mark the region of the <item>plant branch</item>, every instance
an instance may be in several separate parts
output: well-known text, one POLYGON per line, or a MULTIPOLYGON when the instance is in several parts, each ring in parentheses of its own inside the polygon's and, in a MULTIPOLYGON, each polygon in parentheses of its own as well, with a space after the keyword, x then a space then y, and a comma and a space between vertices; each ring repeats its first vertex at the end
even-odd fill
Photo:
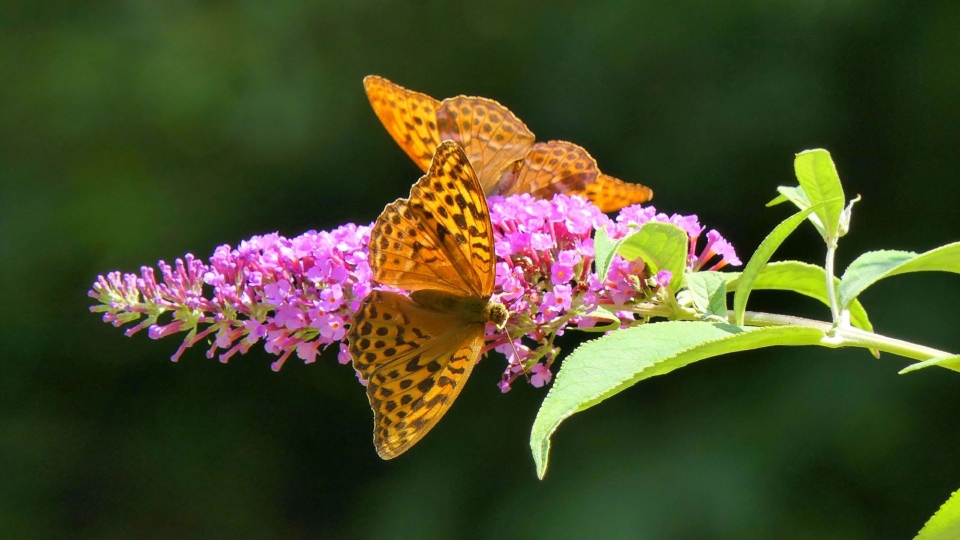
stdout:
POLYGON ((951 353, 844 325, 837 327, 828 322, 790 316, 758 312, 746 311, 744 317, 745 324, 751 326, 783 326, 788 325, 812 327, 822 330, 826 333, 835 329, 836 333, 833 337, 826 338, 821 344, 830 348, 847 347, 858 347, 878 350, 920 361, 953 355, 951 353))

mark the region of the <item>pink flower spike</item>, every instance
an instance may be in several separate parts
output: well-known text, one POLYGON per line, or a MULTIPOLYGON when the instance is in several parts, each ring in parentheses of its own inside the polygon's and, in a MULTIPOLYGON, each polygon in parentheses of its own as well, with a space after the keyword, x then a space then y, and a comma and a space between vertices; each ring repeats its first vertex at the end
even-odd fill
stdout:
POLYGON ((328 313, 324 313, 311 322, 311 326, 319 329, 320 335, 329 342, 339 341, 345 336, 344 319, 335 314, 328 313))
POLYGON ((267 327, 254 319, 243 320, 242 324, 247 333, 247 341, 252 344, 267 335, 267 327))
POLYGON ((286 279, 282 279, 277 282, 268 284, 264 286, 263 291, 265 300, 270 303, 278 306, 282 305, 291 289, 291 284, 286 279))
POLYGON ((727 240, 720 238, 714 245, 714 251, 723 258, 709 270, 716 270, 727 265, 736 266, 740 266, 742 263, 737 256, 734 248, 727 240))
POLYGON ((674 214, 668 218, 667 222, 671 223, 678 226, 686 232, 689 239, 694 243, 695 243, 704 229, 700 224, 696 215, 682 216, 684 215, 674 214))
POLYGON ((349 352, 347 345, 342 342, 339 347, 338 360, 339 364, 347 364, 351 362, 352 358, 349 352))
POLYGON ((337 283, 333 283, 327 288, 320 292, 320 300, 319 307, 325 311, 334 311, 342 305, 343 297, 342 287, 337 283))
POLYGON ((652 206, 633 205, 621 209, 615 221, 622 226, 619 228, 620 236, 624 235, 627 231, 627 224, 641 225, 649 221, 653 220, 656 215, 656 209, 652 206))
POLYGON ((711 270, 723 267, 728 264, 738 266, 742 263, 737 257, 733 246, 728 242, 715 230, 710 230, 707 234, 707 243, 694 265, 694 271, 702 268, 706 262, 716 255, 720 255, 723 259, 711 268, 711 270))
POLYGON ((282 305, 277 308, 274 320, 275 325, 285 327, 290 330, 297 330, 306 326, 306 315, 300 307, 296 305, 282 305))
POLYGON ((320 342, 314 341, 310 342, 301 342, 296 347, 296 352, 299 358, 303 359, 305 364, 315 363, 316 357, 319 353, 318 348, 320 342))
POLYGON ((573 267, 562 263, 558 261, 551 266, 551 279, 554 284, 567 284, 573 277, 573 267))
POLYGON ((541 306, 542 311, 551 315, 555 315, 570 309, 572 297, 572 291, 570 286, 566 285, 557 285, 554 290, 546 293, 543 298, 543 302, 541 306))
POLYGON ((246 352, 245 345, 242 343, 238 343, 240 344, 235 345, 224 353, 220 354, 218 358, 221 363, 228 363, 231 357, 238 353, 238 352, 242 353, 246 352))
MULTIPOLYGON (((396 290, 374 283, 368 250, 371 227, 348 224, 330 231, 310 231, 291 239, 275 233, 254 236, 234 246, 219 245, 207 262, 188 254, 170 264, 161 261, 154 267, 141 267, 138 273, 110 272, 97 277, 89 294, 96 304, 90 309, 131 335, 146 327, 154 339, 181 333, 186 336, 172 359, 178 359, 188 348, 213 338, 209 352, 224 362, 261 342, 265 351, 278 357, 270 369, 279 370, 293 353, 309 364, 328 346, 337 343, 339 363, 352 363, 344 335, 364 297, 374 290, 396 290)), ((607 323, 589 314, 602 305, 618 316, 624 328, 646 321, 634 312, 636 304, 664 302, 660 289, 674 277, 665 271, 654 275, 641 259, 629 262, 616 255, 603 282, 594 271, 594 232, 602 228, 616 240, 650 221, 673 223, 685 230, 690 238, 690 269, 700 269, 718 254, 720 259, 711 269, 740 263, 732 246, 712 230, 700 258, 694 256, 696 241, 703 229, 695 216, 659 214, 653 207, 635 206, 622 209, 614 222, 583 197, 558 194, 548 201, 526 194, 488 199, 496 255, 493 297, 507 306, 509 317, 506 329, 487 324, 482 352, 496 351, 506 356, 507 364, 498 388, 505 393, 519 377, 540 388, 553 381, 550 366, 559 352, 552 342, 570 325, 588 326, 607 323), (532 366, 526 375, 523 366, 532 366)))
POLYGON ((175 321, 167 325, 163 326, 155 324, 151 325, 148 330, 148 335, 150 338, 155 340, 175 333, 180 331, 183 326, 183 321, 175 321))
POLYGON ((288 358, 294 351, 294 349, 290 349, 283 353, 283 354, 279 359, 271 364, 271 370, 278 373, 288 358))
POLYGON ((655 279, 659 287, 664 288, 668 287, 673 277, 672 272, 668 270, 662 270, 656 274, 655 279))
POLYGON ((550 382, 552 379, 552 373, 547 365, 540 363, 536 363, 531 369, 530 383, 535 387, 539 388, 550 382))
POLYGON ((581 261, 581 257, 573 250, 566 250, 559 253, 556 261, 551 265, 551 279, 556 285, 567 284, 574 276, 574 267, 581 261))

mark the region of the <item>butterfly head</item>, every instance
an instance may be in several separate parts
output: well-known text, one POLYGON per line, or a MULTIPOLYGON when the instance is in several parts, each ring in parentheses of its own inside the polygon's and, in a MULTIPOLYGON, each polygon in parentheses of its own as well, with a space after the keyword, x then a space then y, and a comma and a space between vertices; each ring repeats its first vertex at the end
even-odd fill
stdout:
POLYGON ((506 307, 502 304, 491 299, 487 304, 484 310, 484 314, 486 321, 495 324, 498 330, 503 330, 509 317, 509 313, 506 307))

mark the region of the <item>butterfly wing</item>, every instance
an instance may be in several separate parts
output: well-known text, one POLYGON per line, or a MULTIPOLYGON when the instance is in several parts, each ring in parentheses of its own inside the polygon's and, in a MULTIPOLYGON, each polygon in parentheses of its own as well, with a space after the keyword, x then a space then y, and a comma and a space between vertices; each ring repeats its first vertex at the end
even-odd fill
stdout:
POLYGON ((464 149, 477 174, 486 194, 495 194, 502 172, 527 154, 534 142, 535 137, 520 119, 505 107, 493 100, 479 97, 459 96, 443 100, 437 114, 437 123, 441 139, 455 141, 464 149))
POLYGON ((459 295, 486 298, 492 293, 495 279, 494 268, 493 233, 484 194, 469 162, 462 149, 453 141, 445 141, 437 149, 427 173, 412 187, 409 200, 400 199, 387 206, 372 229, 370 244, 371 264, 375 279, 382 284, 409 290, 434 289, 459 295))
POLYGON ((548 198, 557 193, 565 193, 584 190, 586 186, 595 180, 599 174, 595 161, 586 150, 575 144, 563 141, 550 141, 535 144, 524 158, 515 180, 508 186, 505 182, 501 187, 501 192, 505 195, 529 193, 539 198, 548 198))
POLYGON ((422 170, 427 171, 434 152, 441 140, 437 127, 437 110, 440 106, 440 102, 427 95, 409 90, 381 77, 372 75, 364 78, 364 87, 372 107, 388 132, 422 170))
POLYGON ((434 151, 441 140, 453 140, 463 147, 478 177, 485 195, 531 193, 538 197, 549 197, 555 193, 577 193, 590 199, 605 212, 615 211, 625 206, 646 202, 652 198, 654 192, 646 186, 626 182, 600 173, 593 158, 581 147, 561 141, 534 144, 535 137, 520 119, 496 101, 479 97, 460 96, 439 101, 427 95, 406 89, 382 77, 371 75, 364 79, 365 90, 375 112, 389 133, 422 170, 428 171, 434 151), (551 165, 553 158, 559 159, 551 165))
POLYGON ((653 190, 641 184, 626 182, 605 174, 601 173, 594 182, 588 184, 585 189, 576 193, 589 199, 605 213, 614 212, 626 206, 648 202, 653 196, 653 190))
POLYGON ((363 300, 348 334, 349 346, 355 368, 366 381, 368 398, 375 415, 374 442, 379 455, 385 459, 396 457, 411 447, 432 429, 456 399, 480 354, 484 336, 484 325, 468 314, 429 310, 402 295, 385 291, 374 291, 363 300))

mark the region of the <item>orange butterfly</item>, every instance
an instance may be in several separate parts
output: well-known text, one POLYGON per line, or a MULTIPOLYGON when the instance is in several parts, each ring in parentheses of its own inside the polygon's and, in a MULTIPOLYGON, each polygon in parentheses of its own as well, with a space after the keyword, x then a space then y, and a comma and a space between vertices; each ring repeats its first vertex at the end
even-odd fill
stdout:
POLYGON ((348 333, 349 349, 355 368, 368 383, 367 394, 375 416, 374 442, 379 455, 385 459, 396 457, 414 445, 439 421, 459 394, 481 352, 487 321, 502 327, 509 316, 506 307, 490 299, 495 283, 493 230, 481 185, 466 155, 457 143, 447 140, 437 147, 425 175, 412 187, 409 199, 400 199, 386 206, 376 223, 370 237, 370 263, 376 282, 412 291, 409 297, 389 291, 373 291, 364 299, 348 333))
POLYGON ((646 186, 625 182, 600 172, 595 161, 584 148, 572 143, 563 141, 536 142, 533 133, 511 112, 496 101, 480 97, 459 96, 439 101, 424 94, 406 89, 382 77, 371 75, 363 79, 366 93, 375 112, 387 130, 409 156, 426 172, 439 141, 453 140, 462 146, 475 170, 486 195, 528 193, 544 199, 556 193, 578 194, 587 197, 605 212, 612 212, 629 205, 645 202, 652 198, 654 192, 646 186))

